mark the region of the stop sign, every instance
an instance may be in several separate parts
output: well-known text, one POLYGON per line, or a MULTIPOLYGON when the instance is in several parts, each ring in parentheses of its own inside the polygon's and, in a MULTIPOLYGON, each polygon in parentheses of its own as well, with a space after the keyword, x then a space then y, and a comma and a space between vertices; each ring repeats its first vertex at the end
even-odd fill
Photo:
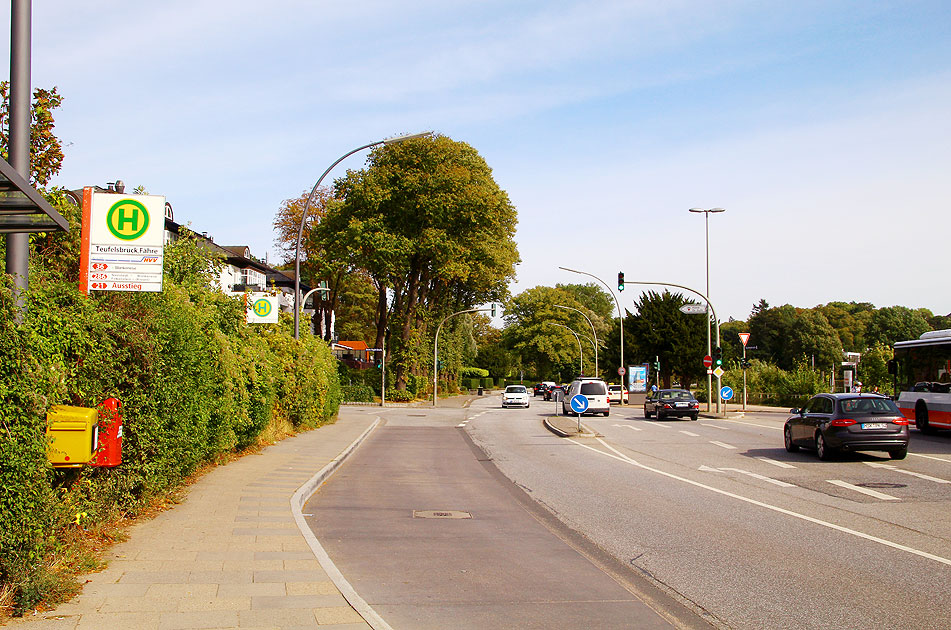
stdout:
POLYGON ((706 355, 703 359, 703 363, 704 367, 709 368, 712 366, 713 362, 712 358, 710 355, 706 355))

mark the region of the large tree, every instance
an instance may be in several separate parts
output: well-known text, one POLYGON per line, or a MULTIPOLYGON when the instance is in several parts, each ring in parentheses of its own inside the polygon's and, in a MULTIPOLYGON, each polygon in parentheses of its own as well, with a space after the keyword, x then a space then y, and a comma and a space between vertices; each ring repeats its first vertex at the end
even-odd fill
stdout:
MULTIPOLYGON (((44 187, 61 168, 64 157, 61 141, 56 137, 53 130, 55 126, 52 112, 61 105, 62 99, 54 86, 52 89, 34 88, 31 112, 30 147, 31 182, 35 186, 44 187)), ((2 81, 0 85, 0 155, 8 161, 9 133, 9 81, 2 81)))
POLYGON ((691 301, 679 293, 672 293, 666 290, 662 293, 651 291, 643 293, 635 305, 637 313, 628 319, 625 330, 629 330, 635 351, 629 363, 653 362, 656 356, 661 361, 661 377, 665 387, 669 387, 675 377, 682 385, 687 386, 703 374, 702 359, 706 351, 706 325, 702 316, 688 315, 681 312, 680 307, 691 301))
POLYGON ((517 214, 506 193, 497 185, 486 162, 473 147, 440 135, 381 146, 370 154, 367 168, 351 172, 335 182, 335 196, 342 201, 331 205, 314 234, 331 261, 364 270, 375 284, 378 292, 378 348, 388 327, 391 334, 397 387, 404 388, 409 374, 421 375, 433 367, 425 358, 431 355, 431 343, 438 322, 452 312, 506 297, 508 281, 513 278, 519 257, 514 239, 517 214))

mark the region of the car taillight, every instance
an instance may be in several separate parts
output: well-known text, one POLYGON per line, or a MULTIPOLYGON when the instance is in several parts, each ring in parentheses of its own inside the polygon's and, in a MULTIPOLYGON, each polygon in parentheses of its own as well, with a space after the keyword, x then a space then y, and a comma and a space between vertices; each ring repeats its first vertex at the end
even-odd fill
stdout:
POLYGON ((664 408, 672 408, 672 405, 669 403, 665 403, 664 406, 664 408))
POLYGON ((856 424, 856 420, 845 418, 839 418, 830 422, 830 426, 843 427, 850 426, 856 424))
POLYGON ((694 408, 699 408, 699 403, 691 403, 691 407, 694 408))
POLYGON ((906 418, 902 417, 903 418, 896 418, 892 420, 893 423, 897 425, 909 425, 910 421, 906 418))

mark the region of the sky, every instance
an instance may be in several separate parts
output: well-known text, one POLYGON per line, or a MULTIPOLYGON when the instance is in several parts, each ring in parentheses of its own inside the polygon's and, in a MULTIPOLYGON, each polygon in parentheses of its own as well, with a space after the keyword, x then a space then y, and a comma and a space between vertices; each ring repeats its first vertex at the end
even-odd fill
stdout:
MULTIPOLYGON (((340 156, 359 146, 399 134, 431 130, 469 144, 479 151, 519 212, 516 239, 521 258, 512 294, 537 286, 590 280, 558 269, 560 265, 592 273, 613 287, 619 270, 632 281, 668 282, 706 291, 705 219, 688 208, 726 208, 709 217, 709 294, 720 319, 745 319, 758 301, 806 308, 836 300, 927 308, 938 314, 951 313, 947 236, 951 206, 951 6, 946 1, 548 1, 358 0, 354 2, 166 0, 159 2, 45 0, 33 3, 32 86, 56 87, 65 100, 54 116, 67 158, 53 185, 75 188, 120 180, 166 197, 179 221, 225 245, 248 245, 255 256, 277 263, 273 220, 283 200, 301 195, 340 156)), ((365 166, 365 151, 342 162, 328 179, 365 166)), ((0 33, 1 64, 9 77, 9 28, 0 33)), ((630 309, 644 287, 628 284, 621 305, 630 309)))

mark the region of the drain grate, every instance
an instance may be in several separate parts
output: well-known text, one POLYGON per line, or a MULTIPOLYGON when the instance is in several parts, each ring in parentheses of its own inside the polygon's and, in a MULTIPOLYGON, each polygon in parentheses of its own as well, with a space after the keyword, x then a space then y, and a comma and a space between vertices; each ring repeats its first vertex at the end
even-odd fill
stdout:
POLYGON ((856 485, 867 488, 900 488, 907 487, 906 484, 887 482, 865 482, 856 484, 856 485))
POLYGON ((472 517, 470 513, 466 511, 456 510, 414 510, 413 515, 414 518, 434 519, 471 519, 472 517))

